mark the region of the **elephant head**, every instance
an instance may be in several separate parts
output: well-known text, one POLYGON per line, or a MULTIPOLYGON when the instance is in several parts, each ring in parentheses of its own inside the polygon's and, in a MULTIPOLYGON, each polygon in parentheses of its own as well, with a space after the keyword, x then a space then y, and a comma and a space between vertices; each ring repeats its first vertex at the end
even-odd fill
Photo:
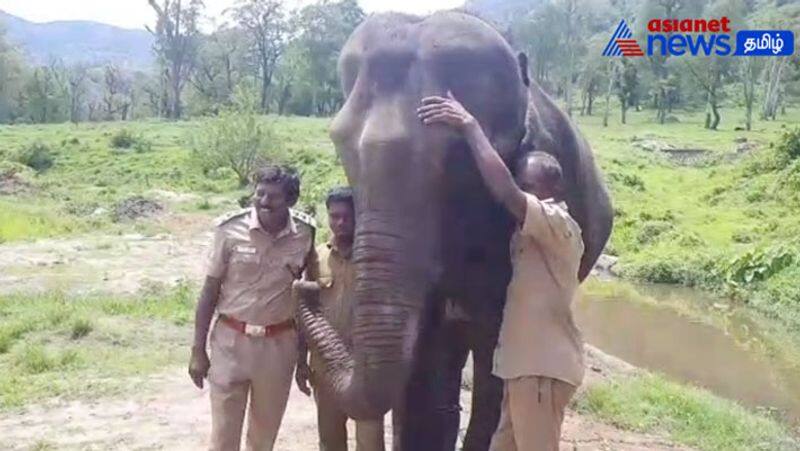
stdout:
MULTIPOLYGON (((392 13, 371 16, 355 30, 343 48, 339 60, 339 71, 346 101, 332 123, 330 133, 355 194, 357 220, 353 259, 356 267, 355 302, 351 350, 346 347, 318 311, 301 301, 299 309, 300 323, 311 347, 326 365, 323 379, 337 396, 341 408, 355 419, 381 416, 397 402, 408 379, 427 303, 448 265, 442 243, 447 230, 443 225, 444 203, 452 201, 454 190, 474 190, 477 197, 492 202, 478 177, 464 140, 448 127, 424 127, 414 112, 425 95, 443 95, 449 90, 472 112, 501 156, 509 162, 522 150, 521 143, 544 145, 525 130, 528 110, 527 76, 507 41, 484 21, 464 13, 444 12, 424 18, 392 13)), ((580 177, 580 160, 581 149, 556 155, 575 159, 571 174, 580 177)), ((507 256, 508 234, 494 239, 507 256)), ((597 187, 596 178, 580 189, 597 187)), ((548 119, 535 117, 540 124, 548 119)))

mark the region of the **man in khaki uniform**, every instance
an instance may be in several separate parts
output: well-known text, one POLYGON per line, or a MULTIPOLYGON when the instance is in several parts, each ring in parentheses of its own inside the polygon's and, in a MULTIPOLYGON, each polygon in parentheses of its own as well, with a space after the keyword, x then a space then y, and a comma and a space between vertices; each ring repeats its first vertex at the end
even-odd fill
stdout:
POLYGON ((272 450, 289 395, 293 373, 298 357, 298 338, 293 321, 294 307, 291 295, 291 286, 313 255, 314 229, 310 217, 289 210, 298 200, 300 181, 294 170, 281 167, 268 167, 257 172, 252 207, 228 216, 217 225, 208 263, 206 278, 197 309, 195 323, 195 337, 188 374, 200 389, 206 376, 209 380, 212 417, 211 450, 228 451, 239 449, 245 410, 249 400, 248 430, 245 447, 249 450, 272 450), (206 351, 206 339, 214 311, 219 314, 210 335, 210 361, 206 351))
MULTIPOLYGON (((349 347, 350 343, 353 312, 352 299, 342 294, 351 293, 355 279, 355 270, 351 257, 355 227, 355 219, 352 189, 345 187, 332 189, 326 200, 329 223, 333 235, 330 241, 317 247, 317 252, 319 264, 318 268, 309 268, 309 274, 313 277, 316 273, 320 291, 320 303, 324 316, 337 331, 349 347)), ((317 408, 319 440, 320 451, 347 451, 346 414, 339 409, 323 384, 314 384, 313 375, 323 372, 322 363, 312 352, 311 359, 312 382, 317 408)), ((382 420, 356 421, 356 451, 383 451, 385 446, 383 424, 382 420)), ((305 386, 303 373, 298 372, 298 384, 301 388, 305 386)))
POLYGON ((425 124, 447 123, 462 132, 470 148, 483 179, 492 194, 516 219, 519 226, 514 233, 510 245, 513 273, 508 288, 502 323, 494 356, 493 373, 504 380, 504 394, 500 421, 490 446, 491 451, 509 451, 558 450, 564 411, 577 386, 582 382, 584 367, 581 335, 574 323, 570 307, 578 286, 578 271, 584 247, 579 226, 570 216, 562 199, 563 187, 561 166, 552 155, 542 152, 532 152, 522 157, 516 169, 516 182, 476 121, 449 92, 447 97, 429 97, 424 99, 417 113, 425 124))

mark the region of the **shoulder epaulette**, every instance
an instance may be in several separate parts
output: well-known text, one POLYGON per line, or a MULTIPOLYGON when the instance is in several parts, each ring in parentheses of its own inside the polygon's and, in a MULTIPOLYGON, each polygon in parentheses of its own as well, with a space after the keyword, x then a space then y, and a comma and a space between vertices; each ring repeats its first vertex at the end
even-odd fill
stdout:
POLYGON ((218 217, 214 221, 214 226, 217 227, 222 225, 228 222, 233 219, 241 216, 250 212, 250 208, 244 208, 238 210, 232 211, 224 214, 218 217))
POLYGON ((294 219, 299 221, 315 229, 317 227, 315 219, 310 215, 303 212, 292 209, 291 214, 294 219))

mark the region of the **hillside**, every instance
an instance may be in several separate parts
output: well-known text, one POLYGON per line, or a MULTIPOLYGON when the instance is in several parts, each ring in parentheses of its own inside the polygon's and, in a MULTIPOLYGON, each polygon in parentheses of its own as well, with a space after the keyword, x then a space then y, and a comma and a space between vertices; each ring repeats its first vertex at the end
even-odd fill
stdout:
POLYGON ((144 67, 152 64, 152 37, 148 31, 127 29, 90 21, 60 21, 44 23, 34 23, 0 10, 0 24, 6 31, 10 41, 21 48, 33 64, 46 64, 53 56, 62 59, 65 64, 81 63, 96 64, 111 62, 130 67, 144 67))

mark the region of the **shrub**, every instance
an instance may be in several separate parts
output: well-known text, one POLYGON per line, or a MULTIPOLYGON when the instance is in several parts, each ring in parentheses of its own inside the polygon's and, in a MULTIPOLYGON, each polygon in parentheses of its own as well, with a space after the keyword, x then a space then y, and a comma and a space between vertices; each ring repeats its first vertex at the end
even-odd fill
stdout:
POLYGON ((673 226, 671 222, 660 220, 656 220, 654 221, 647 221, 641 228, 636 237, 636 241, 640 244, 649 244, 657 240, 665 232, 672 230, 673 226))
POLYGON ((754 239, 754 235, 748 230, 736 230, 732 235, 732 241, 739 243, 751 243, 754 239))
POLYGON ((137 139, 129 130, 125 129, 118 129, 111 137, 111 147, 118 149, 127 149, 133 146, 137 139))
POLYGON ((152 143, 148 140, 147 140, 140 136, 136 138, 133 147, 134 151, 138 153, 143 153, 152 151, 152 143))
POLYGON ((631 174, 616 172, 612 172, 609 174, 609 178, 611 181, 618 182, 625 186, 629 187, 635 191, 645 191, 644 181, 636 174, 631 174))
POLYGON ((768 279, 798 261, 797 251, 791 246, 781 244, 772 247, 752 249, 731 259, 727 263, 722 265, 718 272, 728 285, 738 286, 768 279))
POLYGON ((195 131, 190 139, 193 158, 201 167, 205 173, 225 167, 230 169, 236 174, 240 186, 246 186, 253 171, 260 165, 277 160, 279 142, 269 125, 260 122, 256 114, 246 113, 223 113, 217 118, 211 120, 199 133, 195 131))
POLYGON ((53 166, 54 160, 52 152, 48 146, 40 142, 36 142, 18 152, 16 160, 20 163, 31 168, 40 173, 45 171, 53 166))
POLYGON ((90 320, 86 318, 76 318, 72 323, 70 327, 71 333, 71 338, 74 340, 82 338, 89 334, 93 330, 93 326, 90 320))
POLYGON ((796 128, 790 131, 784 132, 780 140, 775 147, 775 151, 778 156, 786 162, 797 159, 800 155, 800 128, 796 128))
POLYGON ((701 253, 695 253, 689 258, 684 253, 673 255, 648 252, 646 255, 642 255, 633 261, 629 261, 623 264, 621 268, 623 276, 646 282, 677 284, 689 286, 715 287, 720 281, 714 265, 719 258, 713 255, 701 253))

